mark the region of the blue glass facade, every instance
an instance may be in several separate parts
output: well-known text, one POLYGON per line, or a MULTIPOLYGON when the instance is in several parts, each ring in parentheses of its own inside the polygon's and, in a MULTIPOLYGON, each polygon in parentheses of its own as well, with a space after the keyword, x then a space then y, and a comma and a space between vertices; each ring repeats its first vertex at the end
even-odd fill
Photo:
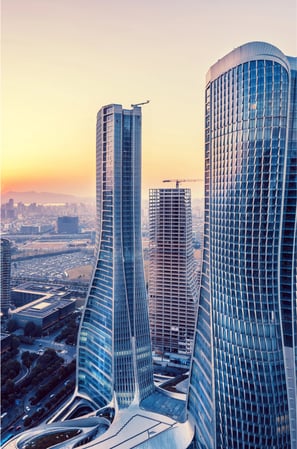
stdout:
POLYGON ((135 107, 131 110, 123 110, 120 105, 109 105, 101 109, 97 116, 97 136, 96 140, 97 164, 97 208, 98 256, 79 334, 78 363, 78 393, 90 399, 98 406, 103 406, 115 399, 115 405, 121 408, 129 406, 134 399, 142 400, 154 390, 153 374, 146 291, 144 277, 141 234, 141 108, 135 107))
POLYGON ((195 448, 237 449, 294 449, 296 445, 296 256, 296 195, 297 191, 296 98, 296 58, 288 58, 270 44, 254 42, 238 48, 212 66, 208 73, 205 98, 205 230, 201 287, 187 407, 196 425, 195 448))

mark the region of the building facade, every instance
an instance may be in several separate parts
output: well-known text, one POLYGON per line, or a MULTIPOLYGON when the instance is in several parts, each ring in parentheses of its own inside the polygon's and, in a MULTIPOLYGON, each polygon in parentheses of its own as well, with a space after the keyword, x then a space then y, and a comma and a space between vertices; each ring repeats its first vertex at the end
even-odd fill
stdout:
POLYGON ((130 110, 123 109, 121 105, 110 105, 102 108, 97 115, 97 132, 96 147, 97 169, 96 178, 98 251, 96 264, 79 333, 78 352, 78 394, 89 399, 98 407, 114 402, 116 407, 126 408, 135 400, 139 401, 151 394, 154 388, 151 347, 147 303, 147 296, 144 277, 141 231, 141 108, 137 106, 130 110))
POLYGON ((7 239, 1 237, 1 284, 0 295, 1 313, 4 317, 8 317, 8 312, 11 302, 11 242, 7 239))
POLYGON ((62 216, 57 218, 57 231, 58 233, 69 234, 75 234, 79 233, 79 220, 78 216, 62 216))
POLYGON ((188 399, 188 409, 196 427, 195 448, 204 449, 257 449, 267 448, 284 449, 296 449, 296 359, 297 355, 296 284, 297 254, 296 250, 297 142, 296 80, 297 58, 286 57, 280 50, 266 43, 254 42, 237 48, 214 64, 208 72, 205 96, 205 223, 202 277, 188 399))
POLYGON ((34 323, 39 329, 43 331, 55 325, 59 322, 62 322, 74 312, 76 303, 75 299, 68 299, 62 296, 49 293, 38 299, 34 300, 28 304, 22 306, 10 311, 10 318, 17 322, 18 327, 25 328, 28 323, 34 323))
POLYGON ((192 350, 198 294, 198 280, 193 248, 191 190, 183 188, 166 188, 164 189, 151 189, 149 196, 149 313, 152 344, 152 348, 157 354, 172 353, 190 354, 192 350))

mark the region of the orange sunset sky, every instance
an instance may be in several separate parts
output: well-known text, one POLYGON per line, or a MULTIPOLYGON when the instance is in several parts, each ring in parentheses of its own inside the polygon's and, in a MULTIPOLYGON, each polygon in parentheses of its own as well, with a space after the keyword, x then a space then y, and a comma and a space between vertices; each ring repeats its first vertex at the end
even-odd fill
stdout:
MULTIPOLYGON (((81 196, 95 196, 95 128, 97 111, 107 103, 119 103, 128 108, 132 104, 150 99, 150 104, 143 107, 143 194, 151 187, 161 187, 164 178, 203 178, 204 156, 203 128, 205 75, 211 65, 234 48, 249 41, 262 40, 275 45, 287 55, 297 56, 296 13, 296 0, 202 0, 2 0, 2 42, 1 46, 2 66, 2 128, 1 176, 2 192, 32 190, 75 194, 81 196)), ((194 196, 203 196, 203 183, 188 184, 194 196)))

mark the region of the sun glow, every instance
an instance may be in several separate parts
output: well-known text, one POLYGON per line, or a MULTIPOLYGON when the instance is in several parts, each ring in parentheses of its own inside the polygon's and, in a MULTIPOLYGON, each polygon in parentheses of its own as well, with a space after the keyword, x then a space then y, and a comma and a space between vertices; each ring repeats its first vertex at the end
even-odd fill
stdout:
POLYGON ((205 75, 210 66, 220 57, 235 47, 252 40, 264 40, 277 46, 290 55, 296 55, 295 29, 296 5, 294 0, 270 1, 269 6, 270 13, 267 19, 265 4, 254 0, 246 4, 229 0, 214 6, 191 0, 187 0, 185 8, 182 3, 165 1, 138 2, 130 0, 124 2, 89 0, 85 2, 66 0, 55 2, 48 0, 2 0, 2 148, 1 179, 3 191, 20 190, 59 191, 65 193, 85 192, 95 197, 95 128, 97 111, 105 104, 119 103, 128 109, 131 104, 150 98, 150 104, 143 106, 143 189, 160 187, 163 178, 202 178, 204 170, 204 144, 203 140, 205 75), (233 33, 227 33, 230 24, 233 33), (267 21, 262 20, 264 13, 267 21))

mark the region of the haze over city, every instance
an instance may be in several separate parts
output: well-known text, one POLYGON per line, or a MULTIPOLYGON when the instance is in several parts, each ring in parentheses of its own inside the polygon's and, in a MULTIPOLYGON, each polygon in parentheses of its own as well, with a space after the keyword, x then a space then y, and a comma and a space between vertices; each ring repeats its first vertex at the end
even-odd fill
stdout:
MULTIPOLYGON (((205 76, 210 66, 233 48, 250 41, 265 41, 277 46, 287 55, 296 55, 296 0, 235 1, 219 2, 153 0, 148 2, 114 0, 107 2, 100 0, 2 0, 2 192, 17 191, 59 192, 84 196, 95 196, 95 125, 97 112, 103 104, 120 103, 127 107, 134 103, 150 100, 149 104, 143 107, 143 195, 152 187, 161 187, 163 178, 203 178, 204 166, 204 98, 205 76)), ((203 183, 191 184, 193 196, 203 196, 203 183)))

